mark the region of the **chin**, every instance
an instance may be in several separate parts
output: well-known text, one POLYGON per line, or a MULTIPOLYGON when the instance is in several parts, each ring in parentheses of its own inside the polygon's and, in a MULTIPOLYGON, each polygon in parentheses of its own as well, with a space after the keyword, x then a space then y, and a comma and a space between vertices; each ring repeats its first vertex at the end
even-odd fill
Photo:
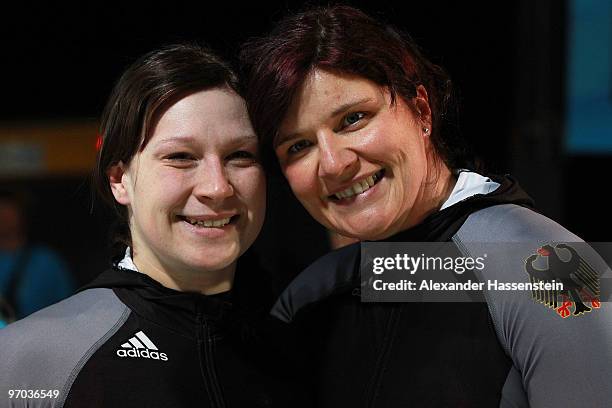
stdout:
POLYGON ((360 241, 378 241, 383 240, 389 236, 389 234, 387 234, 381 231, 369 231, 363 233, 357 237, 360 241))
POLYGON ((197 263, 191 264, 191 268, 195 271, 202 272, 216 272, 221 271, 231 266, 236 260, 232 260, 228 262, 223 262, 213 263, 209 262, 203 263, 197 263))
POLYGON ((374 229, 370 228, 366 229, 354 229, 334 229, 340 234, 348 237, 355 238, 361 241, 366 240, 379 240, 381 235, 384 235, 383 232, 378 229, 374 229))
POLYGON ((362 219, 349 223, 351 224, 344 223, 331 228, 332 229, 343 235, 361 240, 382 240, 393 234, 388 232, 391 230, 391 226, 386 224, 368 224, 368 219, 362 219))
POLYGON ((239 255, 238 253, 230 252, 224 253, 214 252, 216 253, 201 252, 196 256, 192 257, 189 263, 192 269, 206 271, 218 271, 228 267, 235 263, 239 255))

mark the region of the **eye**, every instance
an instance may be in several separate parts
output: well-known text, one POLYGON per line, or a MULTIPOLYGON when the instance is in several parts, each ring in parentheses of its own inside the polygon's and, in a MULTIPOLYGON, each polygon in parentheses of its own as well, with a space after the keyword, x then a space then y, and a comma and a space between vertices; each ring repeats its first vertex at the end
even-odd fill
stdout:
POLYGON ((243 150, 242 150, 231 153, 231 154, 227 156, 228 161, 229 160, 235 159, 239 159, 256 160, 256 157, 257 158, 255 154, 251 152, 243 150))
POLYGON ((312 143, 308 140, 303 139, 305 140, 301 140, 294 144, 290 146, 287 150, 288 154, 296 154, 300 152, 304 149, 312 145, 312 143))
POLYGON ((259 158, 255 148, 255 151, 243 150, 238 150, 231 153, 225 158, 226 162, 231 165, 238 166, 244 166, 249 167, 255 165, 259 163, 259 158))
POLYGON ((341 125, 341 129, 352 125, 358 122, 365 117, 366 114, 363 112, 354 112, 347 114, 342 120, 341 125))
POLYGON ((186 161, 195 160, 195 157, 191 154, 187 152, 177 152, 169 154, 165 157, 166 160, 175 161, 186 161))

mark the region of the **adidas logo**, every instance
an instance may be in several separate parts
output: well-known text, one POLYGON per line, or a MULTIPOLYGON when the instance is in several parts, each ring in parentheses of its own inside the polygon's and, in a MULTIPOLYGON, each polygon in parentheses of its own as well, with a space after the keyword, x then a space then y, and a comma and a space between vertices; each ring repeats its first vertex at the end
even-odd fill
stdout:
POLYGON ((151 340, 141 331, 139 331, 125 343, 121 345, 121 349, 117 350, 116 354, 120 357, 138 357, 164 361, 168 361, 166 353, 161 353, 151 340))

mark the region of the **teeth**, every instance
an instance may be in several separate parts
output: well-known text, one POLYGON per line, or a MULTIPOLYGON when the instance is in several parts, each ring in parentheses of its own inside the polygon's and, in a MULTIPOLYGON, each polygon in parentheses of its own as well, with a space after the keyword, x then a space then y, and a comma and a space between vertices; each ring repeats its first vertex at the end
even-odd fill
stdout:
POLYGON ((370 188, 379 180, 380 176, 378 175, 380 172, 370 176, 365 179, 355 183, 350 187, 340 192, 334 194, 335 197, 340 200, 341 199, 350 197, 355 195, 360 194, 366 191, 370 188))
POLYGON ((225 218, 217 220, 209 220, 199 221, 187 218, 185 218, 186 221, 192 225, 196 225, 200 227, 208 227, 206 228, 215 227, 221 227, 226 225, 230 222, 231 218, 232 217, 227 217, 229 218, 225 218))

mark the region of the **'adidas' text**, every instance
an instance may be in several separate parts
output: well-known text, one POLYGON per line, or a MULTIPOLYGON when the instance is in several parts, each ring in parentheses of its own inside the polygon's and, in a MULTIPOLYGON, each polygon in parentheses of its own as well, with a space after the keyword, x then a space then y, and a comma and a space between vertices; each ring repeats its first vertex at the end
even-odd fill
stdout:
POLYGON ((123 347, 116 351, 117 356, 124 358, 127 357, 144 358, 165 361, 169 361, 166 353, 159 352, 157 347, 153 343, 141 330, 120 347, 123 347))

